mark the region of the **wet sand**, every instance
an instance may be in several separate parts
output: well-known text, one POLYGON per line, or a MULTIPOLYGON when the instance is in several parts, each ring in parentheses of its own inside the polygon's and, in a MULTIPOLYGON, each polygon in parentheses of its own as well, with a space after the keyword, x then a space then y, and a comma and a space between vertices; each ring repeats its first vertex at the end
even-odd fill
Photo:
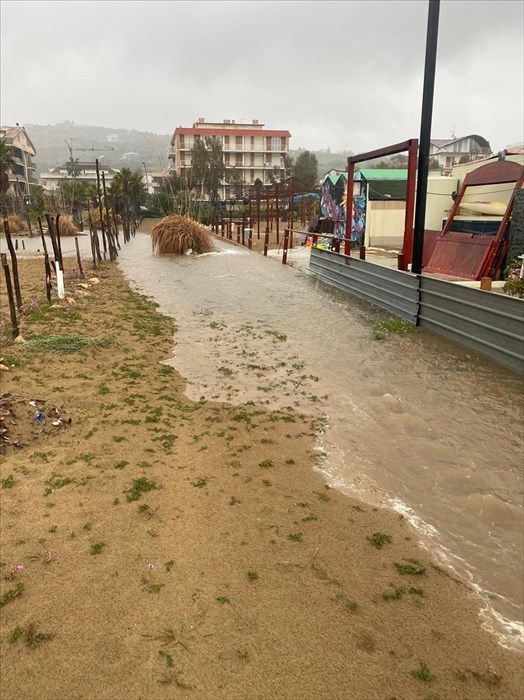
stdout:
MULTIPOLYGON (((236 394, 232 375, 239 363, 223 363, 219 372, 231 400, 217 399, 211 386, 193 400, 186 395, 191 388, 201 390, 199 378, 187 374, 184 381, 167 363, 177 351, 177 322, 159 314, 145 298, 131 292, 117 267, 107 264, 94 273, 100 282, 83 282, 74 275, 74 261, 67 259, 69 301, 49 310, 42 303, 42 261, 21 261, 23 292, 35 308, 22 330, 26 340, 44 334, 78 334, 91 339, 87 347, 63 356, 4 341, 2 352, 10 369, 2 374, 2 392, 12 411, 6 418, 10 437, 22 446, 8 445, 0 465, 1 565, 2 620, 0 628, 1 698, 65 700, 72 698, 194 698, 206 700, 441 698, 520 698, 522 693, 521 655, 505 650, 480 626, 478 598, 460 582, 445 573, 417 543, 417 534, 400 514, 374 507, 332 489, 318 470, 324 463, 317 442, 325 427, 322 407, 309 400, 308 412, 285 394, 298 379, 290 374, 280 388, 270 386, 258 406, 236 394), (34 412, 41 407, 45 423, 35 423, 34 412), (52 425, 59 415, 64 425, 52 425)), ((207 322, 207 336, 195 341, 210 357, 219 345, 220 317, 193 314, 207 322)), ((276 326, 264 327, 260 341, 268 360, 281 357, 282 333, 276 326)), ((237 336, 238 352, 252 352, 252 331, 237 336)), ((322 394, 317 381, 307 376, 308 396, 322 394)), ((267 372, 258 385, 268 387, 274 376, 267 372)), ((166 286, 174 299, 182 287, 166 286)))

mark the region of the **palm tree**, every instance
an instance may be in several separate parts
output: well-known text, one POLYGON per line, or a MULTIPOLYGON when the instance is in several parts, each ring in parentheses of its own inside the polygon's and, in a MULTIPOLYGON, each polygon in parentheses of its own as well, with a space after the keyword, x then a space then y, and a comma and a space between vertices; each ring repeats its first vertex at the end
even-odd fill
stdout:
POLYGON ((113 198, 115 208, 121 216, 124 230, 124 240, 129 240, 131 231, 134 233, 140 214, 140 204, 144 201, 146 194, 146 189, 140 173, 131 171, 129 168, 122 168, 122 170, 116 174, 110 186, 110 193, 113 198))
POLYGON ((66 164, 66 168, 67 174, 75 179, 80 174, 82 169, 79 163, 79 159, 77 157, 76 159, 71 156, 66 164))

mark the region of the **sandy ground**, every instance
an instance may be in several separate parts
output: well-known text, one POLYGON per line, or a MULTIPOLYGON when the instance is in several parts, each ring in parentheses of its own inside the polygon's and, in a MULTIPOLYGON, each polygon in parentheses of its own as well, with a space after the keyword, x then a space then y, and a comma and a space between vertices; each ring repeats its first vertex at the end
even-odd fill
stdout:
POLYGON ((522 657, 501 647, 479 624, 479 600, 463 585, 438 568, 417 545, 415 533, 398 514, 373 508, 329 488, 313 468, 318 459, 314 441, 322 421, 287 410, 275 411, 216 403, 204 396, 196 403, 183 397, 184 381, 164 362, 170 358, 176 326, 157 312, 151 301, 131 291, 116 266, 108 263, 79 280, 74 259, 66 259, 66 301, 45 304, 42 259, 19 261, 25 309, 21 331, 27 343, 11 343, 5 302, 1 310, 3 364, 10 369, 1 372, 4 452, 0 466, 1 563, 0 694, 3 700, 137 699, 192 698, 199 700, 408 700, 501 699, 523 697, 522 657))

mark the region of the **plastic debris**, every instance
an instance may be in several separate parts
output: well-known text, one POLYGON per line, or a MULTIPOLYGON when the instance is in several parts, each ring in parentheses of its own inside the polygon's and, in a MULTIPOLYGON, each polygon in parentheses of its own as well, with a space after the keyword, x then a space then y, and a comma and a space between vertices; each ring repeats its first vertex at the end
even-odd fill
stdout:
POLYGON ((61 419, 57 419, 59 420, 53 421, 53 426, 61 426, 63 424, 61 419))
POLYGON ((41 412, 43 411, 36 411, 35 415, 34 417, 36 422, 42 423, 44 420, 44 414, 41 412))

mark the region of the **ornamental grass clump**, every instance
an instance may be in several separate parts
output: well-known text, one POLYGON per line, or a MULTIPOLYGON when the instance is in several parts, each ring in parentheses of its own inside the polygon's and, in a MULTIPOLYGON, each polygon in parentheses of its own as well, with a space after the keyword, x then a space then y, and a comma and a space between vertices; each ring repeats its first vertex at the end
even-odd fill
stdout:
MULTIPOLYGON (((23 232, 27 229, 27 225, 22 218, 18 215, 9 215, 7 218, 9 229, 11 234, 23 232)), ((4 225, 3 218, 0 222, 0 230, 4 232, 4 225)))
POLYGON ((208 253, 214 249, 212 236, 203 226, 185 216, 174 214, 162 219, 152 230, 151 237, 153 250, 160 255, 172 254, 177 255, 184 255, 190 252, 197 254, 208 253))
POLYGON ((71 217, 62 214, 59 218, 58 224, 60 236, 74 236, 78 235, 79 231, 77 227, 71 218, 71 217))

